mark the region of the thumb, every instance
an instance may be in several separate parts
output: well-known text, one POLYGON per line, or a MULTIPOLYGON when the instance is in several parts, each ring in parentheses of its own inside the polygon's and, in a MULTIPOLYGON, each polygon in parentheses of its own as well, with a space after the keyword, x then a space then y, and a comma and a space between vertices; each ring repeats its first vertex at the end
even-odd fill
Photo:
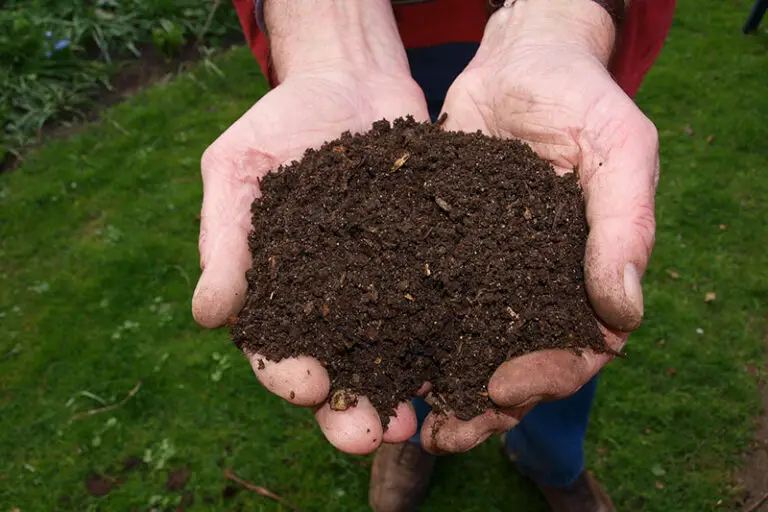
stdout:
POLYGON ((248 245, 248 237, 251 227, 251 204, 259 194, 258 180, 273 167, 274 159, 265 153, 254 151, 244 153, 230 150, 215 143, 205 153, 201 162, 204 192, 199 243, 202 273, 195 290, 192 301, 192 311, 195 319, 202 327, 215 328, 225 324, 230 317, 239 313, 245 301, 247 290, 246 272, 251 266, 251 257, 248 245))
POLYGON ((632 105, 636 112, 623 118, 623 127, 614 131, 603 161, 593 162, 592 171, 582 176, 586 206, 586 215, 590 228, 585 257, 585 281, 592 305, 597 314, 608 326, 627 333, 639 327, 644 313, 641 278, 646 268, 654 242, 655 230, 654 199, 659 170, 657 133, 653 124, 632 105))

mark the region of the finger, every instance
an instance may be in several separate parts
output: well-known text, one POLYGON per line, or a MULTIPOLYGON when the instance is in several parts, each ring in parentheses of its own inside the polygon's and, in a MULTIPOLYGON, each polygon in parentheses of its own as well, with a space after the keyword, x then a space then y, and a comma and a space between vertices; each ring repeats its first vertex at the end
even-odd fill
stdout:
POLYGON ((243 306, 247 290, 246 271, 251 267, 251 258, 248 246, 248 236, 251 226, 250 208, 253 201, 259 194, 258 179, 275 165, 274 158, 262 152, 253 151, 243 154, 229 150, 220 145, 209 148, 203 158, 202 167, 204 190, 199 243, 202 273, 193 296, 192 307, 194 317, 200 325, 210 328, 220 327, 233 315, 237 314, 243 306))
POLYGON ((474 448, 492 436, 509 430, 519 423, 520 419, 528 408, 521 408, 502 411, 488 410, 481 415, 464 422, 451 413, 444 415, 439 415, 433 412, 429 414, 422 425, 421 434, 421 442, 424 449, 434 454, 466 452, 474 448))
POLYGON ((393 444, 401 443, 406 441, 413 437, 417 429, 417 419, 413 407, 410 403, 404 402, 398 405, 395 411, 395 416, 390 416, 388 427, 383 433, 383 442, 393 444))
POLYGON ((367 398, 359 397, 358 404, 343 411, 335 411, 331 409, 329 404, 325 403, 315 411, 315 418, 328 441, 336 448, 346 453, 360 455, 371 453, 380 445, 383 439, 383 429, 378 414, 367 398))
POLYGON ((654 198, 659 169, 657 133, 652 123, 627 98, 626 113, 614 112, 607 116, 624 124, 620 127, 606 123, 594 133, 586 135, 586 146, 592 146, 596 161, 589 162, 581 177, 585 197, 587 218, 590 228, 585 257, 585 279, 591 302, 598 315, 609 326, 629 333, 640 325, 644 311, 641 278, 646 268, 654 242, 655 225, 654 198))
POLYGON ((620 352, 627 337, 626 333, 616 332, 603 328, 606 345, 612 353, 597 353, 586 350, 579 354, 573 351, 556 349, 534 352, 506 361, 493 374, 488 385, 489 398, 501 408, 528 406, 532 406, 539 402, 568 397, 575 393, 598 373, 602 367, 615 357, 611 354, 620 352))
POLYGON ((285 359, 277 363, 269 361, 257 354, 247 353, 247 356, 258 379, 267 390, 279 396, 293 404, 301 406, 315 406, 323 403, 328 397, 330 384, 328 375, 326 370, 316 359, 304 356, 285 359))

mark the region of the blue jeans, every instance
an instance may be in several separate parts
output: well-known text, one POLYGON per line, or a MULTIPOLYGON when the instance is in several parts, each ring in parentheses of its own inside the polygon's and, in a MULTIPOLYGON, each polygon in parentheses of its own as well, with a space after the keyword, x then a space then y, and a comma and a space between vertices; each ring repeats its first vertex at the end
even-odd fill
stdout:
MULTIPOLYGON (((505 450, 515 458, 519 470, 539 485, 555 487, 566 487, 573 483, 584 470, 584 450, 583 445, 593 401, 597 388, 597 376, 572 396, 562 400, 540 404, 530 411, 514 429, 508 432, 505 438, 505 450)), ((470 43, 453 43, 435 47, 407 50, 412 74, 424 91, 432 121, 436 120, 449 86, 474 55, 478 45, 470 43)), ((418 420, 418 431, 411 441, 418 442, 422 423, 431 410, 423 399, 418 398, 413 400, 418 420)))

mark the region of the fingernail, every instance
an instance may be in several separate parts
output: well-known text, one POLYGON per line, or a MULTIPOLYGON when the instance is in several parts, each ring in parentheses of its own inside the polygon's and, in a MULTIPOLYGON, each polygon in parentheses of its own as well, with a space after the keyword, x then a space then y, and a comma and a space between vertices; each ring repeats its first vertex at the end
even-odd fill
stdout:
POLYGON ((627 263, 624 268, 624 286, 625 296, 630 310, 627 318, 630 330, 638 327, 642 319, 644 312, 644 308, 642 288, 639 271, 634 263, 627 263))

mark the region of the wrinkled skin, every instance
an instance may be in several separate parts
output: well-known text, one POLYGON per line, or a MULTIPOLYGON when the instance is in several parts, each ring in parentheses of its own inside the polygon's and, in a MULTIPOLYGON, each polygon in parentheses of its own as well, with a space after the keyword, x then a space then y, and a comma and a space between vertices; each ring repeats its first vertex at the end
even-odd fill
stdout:
MULTIPOLYGON (((325 74, 296 75, 287 79, 261 99, 207 149, 201 162, 204 190, 199 247, 203 272, 193 298, 193 314, 198 323, 209 328, 222 326, 242 308, 247 292, 246 272, 252 264, 246 238, 251 228, 250 205, 259 194, 259 180, 281 164, 300 158, 305 150, 337 137, 346 130, 357 132, 367 131, 373 122, 384 118, 391 120, 410 114, 420 120, 429 119, 422 91, 412 80, 369 73, 362 82, 356 75, 334 72, 325 74)), ((330 384, 327 372, 317 360, 305 356, 272 363, 267 361, 264 369, 259 369, 258 354, 247 354, 258 379, 271 392, 294 404, 313 408, 315 417, 328 440, 337 448, 348 453, 370 453, 382 442, 401 442, 412 436, 416 429, 416 417, 410 404, 400 404, 386 433, 382 432, 381 421, 371 403, 363 396, 356 407, 340 412, 331 411, 326 402, 330 384)))
MULTIPOLYGON (((590 230, 585 261, 587 287, 593 307, 598 314, 607 346, 617 352, 621 350, 630 331, 638 327, 643 311, 639 277, 645 270, 653 246, 655 229, 654 198, 658 175, 658 142, 655 128, 613 80, 598 59, 585 53, 562 47, 549 49, 523 47, 519 51, 505 52, 502 59, 492 55, 474 61, 452 86, 445 102, 446 129, 469 131, 480 130, 494 136, 521 139, 531 144, 537 153, 551 162, 560 174, 577 168, 585 197, 590 230)), ((493 374, 488 387, 490 399, 504 410, 500 413, 490 411, 467 422, 451 417, 438 423, 434 413, 424 423, 421 436, 423 446, 434 453, 467 451, 490 436, 511 429, 537 402, 567 397, 576 392, 615 357, 609 353, 596 354, 591 351, 578 355, 570 351, 550 350, 526 355, 506 362, 493 374)))

